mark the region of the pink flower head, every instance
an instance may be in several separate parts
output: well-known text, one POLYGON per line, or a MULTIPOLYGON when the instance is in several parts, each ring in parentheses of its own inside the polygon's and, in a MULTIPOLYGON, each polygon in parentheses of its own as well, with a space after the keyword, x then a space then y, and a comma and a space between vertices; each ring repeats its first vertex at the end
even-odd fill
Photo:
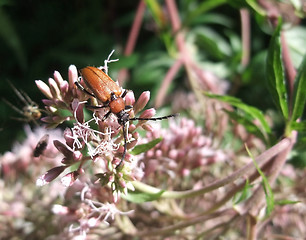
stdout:
POLYGON ((147 132, 148 141, 158 137, 163 137, 163 140, 151 150, 146 153, 144 158, 144 162, 151 166, 146 168, 146 175, 154 174, 159 175, 159 172, 164 172, 167 168, 167 175, 173 176, 174 172, 185 177, 190 173, 192 169, 203 167, 216 162, 225 162, 225 156, 229 155, 219 149, 214 147, 211 138, 208 136, 203 135, 201 127, 196 127, 194 122, 183 117, 178 124, 174 121, 170 121, 170 129, 157 129, 153 132, 147 132))
MULTIPOLYGON (((61 74, 55 70, 54 74, 54 78, 50 78, 47 84, 39 80, 35 82, 39 88, 47 98, 43 102, 47 111, 47 116, 43 118, 49 127, 54 127, 68 120, 72 122, 72 127, 65 130, 64 135, 65 141, 54 141, 54 145, 63 156, 62 161, 63 166, 51 170, 41 177, 38 182, 42 184, 48 183, 60 174, 57 170, 79 163, 79 167, 77 171, 66 174, 61 180, 69 187, 79 175, 79 173, 86 172, 84 163, 90 160, 97 166, 94 171, 100 178, 102 182, 112 184, 113 193, 118 197, 120 192, 127 193, 127 188, 131 188, 129 182, 137 178, 132 173, 137 172, 138 176, 142 176, 142 168, 138 171, 130 171, 129 165, 133 163, 133 157, 127 151, 135 147, 140 136, 136 129, 140 127, 151 132, 153 128, 146 121, 138 121, 135 126, 129 119, 134 118, 136 114, 143 110, 149 101, 150 97, 150 91, 143 92, 136 102, 133 91, 128 91, 124 97, 125 103, 128 107, 122 110, 127 118, 125 123, 118 114, 110 113, 109 102, 100 102, 90 94, 76 87, 76 82, 80 81, 77 69, 74 65, 70 65, 68 73, 68 81, 64 80, 61 74), (125 155, 121 169, 115 169, 122 160, 122 155, 125 155), (123 132, 123 121, 125 125, 125 132, 123 132), (124 145, 126 139, 126 149, 124 145), (88 114, 89 110, 93 113, 88 114)), ((139 116, 142 118, 152 118, 155 114, 155 109, 147 109, 139 116)), ((107 75, 108 71, 108 64, 117 60, 110 60, 111 54, 101 68, 107 75)), ((121 93, 125 93, 124 88, 121 93)))

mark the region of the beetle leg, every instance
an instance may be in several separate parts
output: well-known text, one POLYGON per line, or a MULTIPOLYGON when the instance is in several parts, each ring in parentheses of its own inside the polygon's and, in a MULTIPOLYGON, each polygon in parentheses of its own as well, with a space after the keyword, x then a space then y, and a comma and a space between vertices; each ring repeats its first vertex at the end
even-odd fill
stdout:
POLYGON ((124 149, 122 157, 119 163, 116 167, 117 170, 121 165, 123 161, 125 158, 126 153, 127 149, 127 138, 126 133, 126 129, 125 125, 126 127, 125 123, 123 126, 123 130, 124 144, 124 149))
POLYGON ((106 120, 109 116, 111 113, 111 111, 110 111, 106 113, 102 119, 102 121, 106 120))
POLYGON ((80 90, 84 92, 93 97, 95 97, 95 95, 86 90, 80 83, 81 82, 76 81, 75 84, 80 90))
POLYGON ((86 108, 95 109, 105 108, 109 106, 107 104, 105 105, 93 105, 92 100, 90 97, 86 103, 86 108))
POLYGON ((86 108, 95 109, 105 108, 109 106, 99 106, 89 105, 87 102, 86 107, 86 108))
POLYGON ((129 91, 125 89, 125 90, 121 96, 123 99, 125 97, 128 92, 129 91))
POLYGON ((126 105, 125 108, 125 110, 129 110, 130 109, 134 107, 131 105, 126 105))

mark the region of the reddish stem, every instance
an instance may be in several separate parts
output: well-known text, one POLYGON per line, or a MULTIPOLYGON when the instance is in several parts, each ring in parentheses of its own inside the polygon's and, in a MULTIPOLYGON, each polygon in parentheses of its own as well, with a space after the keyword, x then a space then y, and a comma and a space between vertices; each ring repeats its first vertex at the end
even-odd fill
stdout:
MULTIPOLYGON (((142 0, 140 0, 136 11, 135 17, 133 22, 132 27, 130 31, 127 43, 124 51, 124 55, 127 56, 131 55, 131 54, 134 50, 139 33, 143 17, 146 7, 145 2, 142 0)), ((118 77, 120 85, 127 79, 127 75, 128 75, 127 69, 121 69, 118 75, 118 77)))
POLYGON ((248 65, 250 57, 250 15, 248 10, 246 9, 242 9, 240 10, 241 22, 241 26, 242 44, 242 56, 241 63, 244 67, 248 65))
POLYGON ((155 104, 155 108, 159 108, 162 104, 164 100, 168 89, 170 84, 174 78, 177 72, 178 72, 182 65, 182 62, 179 58, 171 67, 168 71, 163 81, 156 98, 155 104))
POLYGON ((174 34, 176 34, 176 41, 180 54, 181 52, 181 57, 185 64, 189 61, 185 58, 187 58, 188 54, 185 54, 185 49, 184 34, 180 31, 181 27, 181 23, 180 18, 178 12, 178 10, 176 6, 176 2, 173 0, 166 0, 165 2, 167 6, 169 13, 171 23, 174 34))
POLYGON ((146 6, 144 1, 142 0, 140 0, 139 4, 138 5, 133 23, 128 39, 126 47, 124 51, 124 55, 128 56, 129 55, 133 52, 136 44, 136 41, 138 37, 142 21, 146 6))

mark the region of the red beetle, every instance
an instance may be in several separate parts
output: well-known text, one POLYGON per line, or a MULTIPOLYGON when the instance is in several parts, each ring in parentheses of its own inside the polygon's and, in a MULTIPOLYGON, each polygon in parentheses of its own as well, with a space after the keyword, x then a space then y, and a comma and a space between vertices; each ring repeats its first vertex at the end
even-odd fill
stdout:
POLYGON ((127 93, 126 89, 123 93, 121 89, 109 76, 100 69, 93 67, 89 66, 80 70, 83 80, 88 88, 91 92, 87 91, 79 82, 75 82, 77 86, 91 96, 96 98, 100 102, 104 105, 101 107, 109 107, 109 112, 102 118, 105 119, 112 113, 116 115, 118 119, 118 123, 123 127, 124 145, 124 151, 120 162, 116 168, 118 168, 122 163, 125 157, 127 149, 126 123, 131 120, 153 120, 155 121, 177 116, 177 114, 170 115, 156 118, 131 118, 126 110, 132 108, 132 106, 125 105, 125 101, 123 99, 127 93))

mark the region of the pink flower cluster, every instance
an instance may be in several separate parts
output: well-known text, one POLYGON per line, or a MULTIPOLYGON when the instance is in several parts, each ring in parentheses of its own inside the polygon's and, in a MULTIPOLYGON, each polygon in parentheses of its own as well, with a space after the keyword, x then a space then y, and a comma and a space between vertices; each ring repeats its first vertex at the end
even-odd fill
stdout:
MULTIPOLYGON (((77 88, 74 82, 79 81, 76 66, 69 66, 69 80, 65 81, 58 72, 54 72, 54 79, 49 78, 49 85, 40 80, 36 81, 37 86, 48 99, 43 99, 48 115, 41 119, 50 127, 54 127, 66 121, 72 122, 73 127, 67 128, 64 132, 64 142, 60 141, 54 141, 54 146, 63 154, 62 165, 54 167, 48 171, 37 180, 37 184, 41 186, 49 183, 65 171, 69 172, 62 178, 62 182, 67 186, 71 186, 80 174, 84 173, 88 161, 95 165, 94 172, 102 185, 110 184, 114 193, 126 192, 130 182, 136 179, 133 175, 134 170, 126 165, 131 164, 132 156, 127 153, 125 159, 123 168, 116 169, 123 153, 123 133, 116 116, 112 115, 105 119, 103 118, 108 110, 107 108, 92 108, 92 117, 85 117, 87 99, 91 97, 77 88)), ((144 108, 150 98, 150 92, 143 92, 136 102, 133 92, 129 91, 125 98, 126 104, 134 107, 128 113, 132 117, 144 108)), ((149 124, 144 121, 140 121, 135 125, 131 123, 128 126, 127 138, 128 140, 127 149, 131 149, 136 145, 139 135, 136 129, 140 127, 146 130, 152 130, 149 124)), ((155 114, 155 109, 147 109, 139 117, 150 118, 155 114)))
POLYGON ((188 176, 193 169, 200 168, 204 169, 217 162, 223 162, 228 160, 229 153, 214 145, 213 139, 209 136, 204 135, 201 127, 197 127, 194 121, 186 118, 181 118, 179 122, 170 120, 169 129, 158 128, 153 132, 147 132, 147 140, 151 140, 156 138, 163 137, 162 141, 152 149, 145 153, 144 159, 147 165, 145 169, 145 177, 154 174, 158 179, 158 175, 166 172, 171 177, 184 176, 188 176))

